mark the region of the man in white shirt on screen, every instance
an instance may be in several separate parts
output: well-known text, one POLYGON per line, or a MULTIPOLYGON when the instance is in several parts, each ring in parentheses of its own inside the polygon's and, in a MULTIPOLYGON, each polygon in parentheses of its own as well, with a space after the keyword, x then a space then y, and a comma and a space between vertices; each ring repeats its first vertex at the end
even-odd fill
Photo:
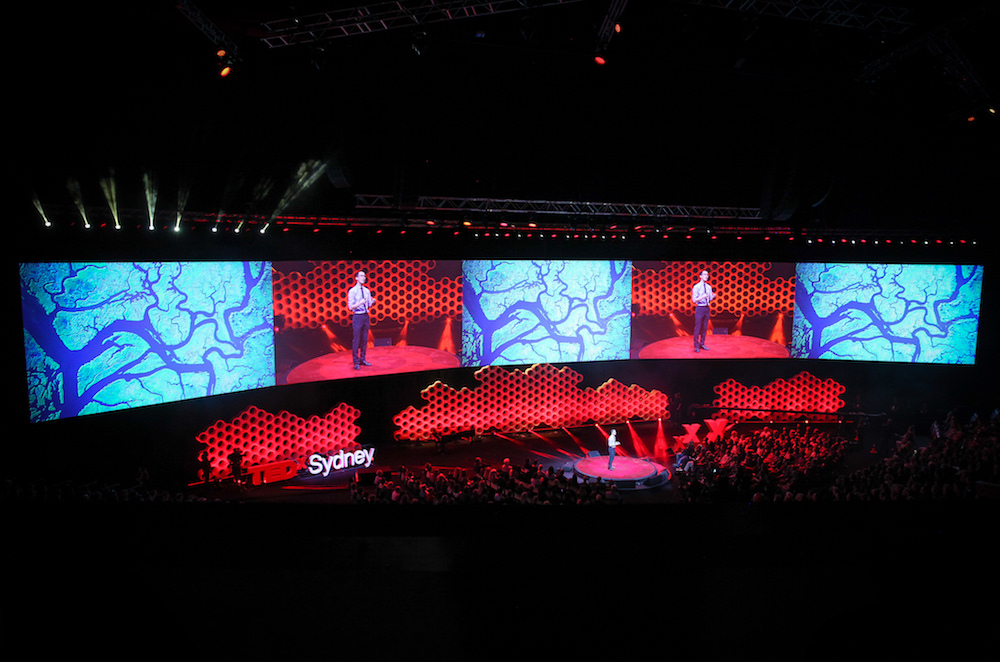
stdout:
POLYGON ((694 351, 707 350, 704 344, 706 338, 710 314, 710 303, 715 297, 712 287, 708 282, 710 273, 704 269, 700 275, 699 280, 694 286, 692 292, 692 298, 695 305, 694 346, 694 351))
POLYGON ((365 271, 359 271, 356 275, 356 284, 349 289, 347 297, 348 306, 353 315, 352 320, 353 331, 352 344, 352 356, 355 370, 359 370, 362 364, 366 366, 372 365, 366 359, 366 351, 370 325, 369 311, 374 301, 369 288, 365 287, 366 275, 365 271))

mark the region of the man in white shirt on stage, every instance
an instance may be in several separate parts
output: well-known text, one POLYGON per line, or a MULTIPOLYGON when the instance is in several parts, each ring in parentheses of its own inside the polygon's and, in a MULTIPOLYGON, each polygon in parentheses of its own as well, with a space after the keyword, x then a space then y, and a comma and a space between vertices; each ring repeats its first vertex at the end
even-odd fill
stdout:
POLYGON ((612 465, 616 455, 616 448, 621 445, 617 440, 617 434, 615 429, 612 429, 607 441, 609 453, 609 458, 608 469, 611 470, 613 469, 612 465))
POLYGON ((695 305, 694 346, 694 352, 708 349, 704 344, 706 338, 710 314, 710 303, 715 297, 712 287, 708 282, 709 278, 709 272, 705 270, 700 273, 699 281, 694 286, 692 292, 692 298, 695 305))
POLYGON ((366 275, 365 271, 359 271, 356 275, 356 284, 349 289, 347 297, 348 306, 353 314, 352 321, 353 328, 352 347, 352 356, 355 370, 359 370, 361 365, 370 366, 366 359, 367 342, 370 328, 369 312, 374 300, 369 289, 365 287, 366 275))

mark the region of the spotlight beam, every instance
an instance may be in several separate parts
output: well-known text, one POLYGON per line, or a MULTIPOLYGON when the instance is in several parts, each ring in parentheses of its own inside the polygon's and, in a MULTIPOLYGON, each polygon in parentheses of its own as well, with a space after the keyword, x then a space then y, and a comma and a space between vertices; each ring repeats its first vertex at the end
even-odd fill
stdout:
POLYGON ((51 227, 52 223, 48 218, 42 206, 37 194, 33 194, 33 204, 42 219, 43 223, 46 227, 51 227))
POLYGON ((149 224, 149 230, 154 230, 154 220, 158 194, 155 176, 151 172, 147 171, 143 175, 143 181, 149 224))
POLYGON ((84 227, 88 229, 91 227, 85 206, 83 202, 81 187, 78 180, 70 179, 67 183, 67 187, 80 214, 84 224, 84 227))
POLYGON ((116 229, 121 229, 118 208, 117 192, 115 175, 113 169, 111 169, 108 177, 102 178, 100 183, 112 215, 116 229))

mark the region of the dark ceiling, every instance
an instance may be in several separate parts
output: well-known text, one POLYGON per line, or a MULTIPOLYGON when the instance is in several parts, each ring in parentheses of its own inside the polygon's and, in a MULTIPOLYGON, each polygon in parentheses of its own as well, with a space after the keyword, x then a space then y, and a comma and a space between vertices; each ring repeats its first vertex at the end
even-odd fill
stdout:
POLYGON ((144 205, 143 172, 154 174, 161 207, 176 206, 178 193, 188 191, 185 208, 207 212, 268 211, 302 162, 326 163, 325 174, 287 210, 318 215, 348 211, 355 193, 760 207, 781 223, 835 227, 922 227, 990 223, 997 208, 997 118, 980 113, 1000 82, 989 52, 998 24, 989 3, 912 4, 911 25, 900 35, 714 6, 724 4, 633 0, 626 5, 603 67, 594 64, 595 36, 611 2, 587 1, 276 48, 262 42, 261 22, 346 4, 208 1, 191 4, 239 49, 240 61, 229 79, 216 77, 215 44, 170 0, 60 6, 31 5, 10 61, 16 80, 14 136, 27 129, 24 159, 16 168, 26 192, 53 206, 68 204, 67 181, 77 181, 87 204, 102 204, 101 178, 114 171, 122 207, 144 205), (885 63, 875 75, 865 76, 866 66, 885 63))

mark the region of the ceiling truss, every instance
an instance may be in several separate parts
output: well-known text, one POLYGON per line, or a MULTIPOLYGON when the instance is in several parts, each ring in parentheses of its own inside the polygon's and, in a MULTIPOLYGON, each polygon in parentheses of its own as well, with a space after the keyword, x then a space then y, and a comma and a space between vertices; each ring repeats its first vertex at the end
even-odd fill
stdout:
POLYGON ((261 38, 264 44, 271 48, 305 44, 334 39, 375 33, 404 28, 414 28, 448 21, 486 16, 551 6, 576 3, 582 0, 399 0, 392 2, 382 2, 351 8, 323 12, 274 20, 261 24, 265 34, 261 38))
MULTIPOLYGON (((444 22, 581 2, 581 0, 396 0, 271 20, 262 24, 263 35, 261 39, 268 48, 277 48, 406 28, 413 28, 444 22)), ((893 34, 899 34, 913 26, 908 9, 859 1, 837 0, 684 0, 690 4, 792 20, 893 34)), ((623 14, 627 0, 611 0, 597 35, 597 47, 606 47, 612 36, 614 25, 623 14)))

